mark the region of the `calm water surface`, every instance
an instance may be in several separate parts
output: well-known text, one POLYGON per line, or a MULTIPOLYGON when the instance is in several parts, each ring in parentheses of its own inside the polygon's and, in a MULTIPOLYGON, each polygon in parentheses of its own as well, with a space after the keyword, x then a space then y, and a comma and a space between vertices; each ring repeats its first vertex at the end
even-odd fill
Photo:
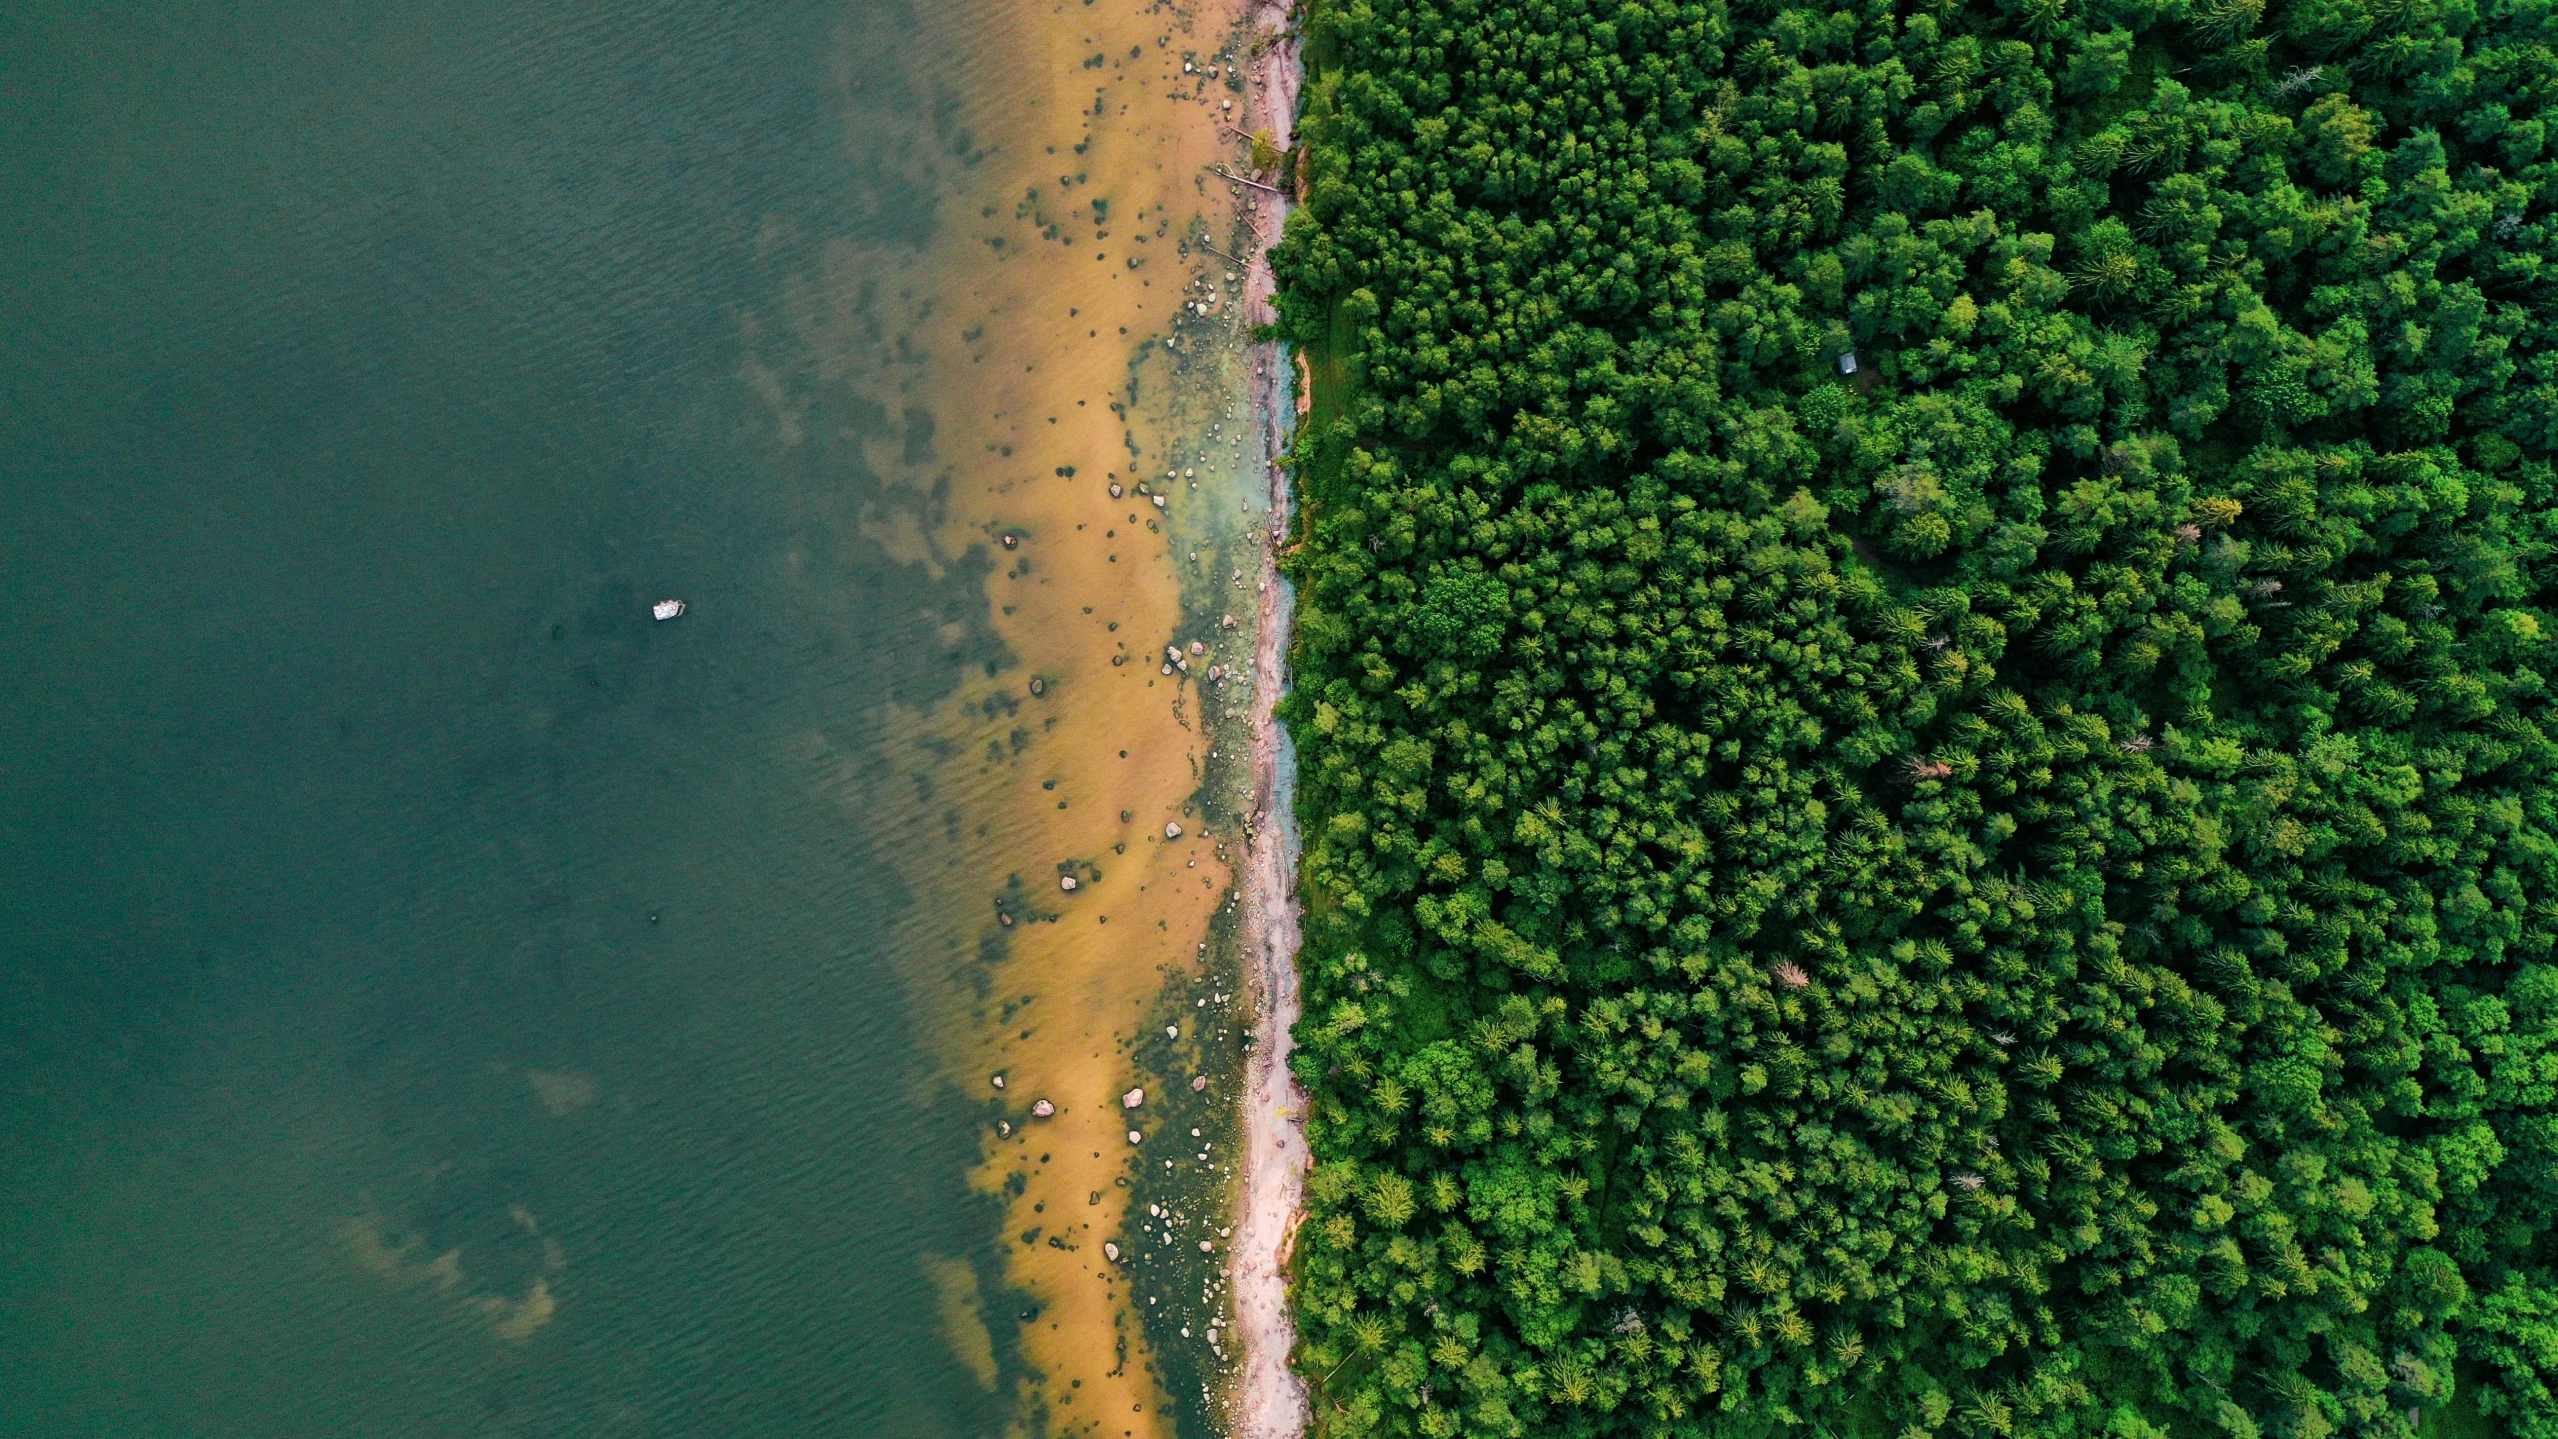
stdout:
POLYGON ((741 371, 748 316, 816 244, 930 245, 937 155, 966 152, 933 119, 941 72, 969 61, 904 42, 911 18, 881 0, 422 0, 400 5, 35 0, 0 13, 0 667, 9 715, 0 790, 0 1435, 964 1435, 999 1431, 997 1401, 941 1338, 924 1256, 988 1266, 996 1215, 963 1184, 976 1144, 906 1012, 885 935, 906 907, 852 793, 901 701, 927 702, 994 657, 980 572, 918 569, 865 540, 855 518, 877 484, 857 443, 929 447, 930 413, 848 400, 810 419, 842 442, 778 446, 741 371), (660 596, 692 602, 681 622, 649 622, 660 596))

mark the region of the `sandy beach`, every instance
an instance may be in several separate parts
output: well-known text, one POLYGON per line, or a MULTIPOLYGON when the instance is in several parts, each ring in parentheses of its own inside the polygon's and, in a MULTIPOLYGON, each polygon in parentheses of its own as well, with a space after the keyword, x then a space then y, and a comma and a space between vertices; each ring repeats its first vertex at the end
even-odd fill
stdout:
MULTIPOLYGON (((1294 754, 1272 708, 1285 689, 1293 593, 1278 571, 1277 556, 1292 513, 1289 476, 1277 463, 1299 413, 1290 358, 1277 342, 1264 342, 1252 354, 1252 411, 1269 489, 1271 534, 1261 553, 1253 738, 1253 821, 1241 879, 1245 897, 1243 948, 1256 1041, 1248 1059, 1243 1129, 1245 1154, 1231 1275, 1234 1317, 1244 1360, 1232 1411, 1237 1439, 1293 1439, 1308 1429, 1306 1385, 1288 1364, 1295 1337, 1289 1304, 1287 1261, 1302 1197, 1307 1158, 1302 1125, 1304 1098, 1290 1074, 1291 1031, 1301 1011, 1295 962, 1299 941, 1296 881, 1301 853, 1294 811, 1294 754)), ((1287 5, 1254 0, 1249 27, 1272 39, 1256 49, 1249 73, 1251 121, 1271 130, 1282 150, 1292 148, 1302 64, 1287 5)), ((1283 195, 1259 212, 1246 286, 1255 323, 1271 323, 1274 279, 1262 253, 1280 234, 1291 204, 1283 195)))

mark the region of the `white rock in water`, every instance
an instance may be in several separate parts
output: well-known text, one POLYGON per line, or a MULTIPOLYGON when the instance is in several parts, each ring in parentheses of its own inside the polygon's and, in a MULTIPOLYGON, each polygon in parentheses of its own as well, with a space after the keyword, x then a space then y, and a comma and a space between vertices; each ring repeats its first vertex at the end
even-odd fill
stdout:
POLYGON ((1179 1034, 1178 1026, 1167 1026, 1166 1032, 1169 1039, 1177 1039, 1179 1034))
POLYGON ((1142 1136, 1140 1132, 1133 1129, 1127 1132, 1127 1139, 1130 1144, 1134 1145, 1142 1143, 1142 1136))
POLYGON ((1209 1084, 1206 1075, 1194 1076, 1190 1086, 1194 1092, 1204 1091, 1209 1084))
POLYGON ((1154 505, 1158 508, 1162 509, 1167 507, 1167 498, 1159 494, 1152 497, 1154 505))
POLYGON ((1062 875, 1059 882, 1061 890, 1070 892, 1075 890, 1078 886, 1078 880, 1073 875, 1062 875))
POLYGON ((1121 1096, 1122 1108, 1131 1109, 1138 1108, 1144 1103, 1145 1093, 1142 1088, 1133 1088, 1121 1096))
POLYGON ((1121 1249, 1113 1242, 1105 1242, 1104 1251, 1107 1258, 1115 1263, 1120 1257, 1121 1249))
POLYGON ((1183 832, 1177 822, 1168 822, 1165 829, 1165 834, 1168 839, 1176 839, 1182 836, 1183 832))
POLYGON ((1003 1089, 1006 1084, 1005 1076, 1001 1074, 996 1074, 991 1077, 991 1082, 993 1087, 999 1090, 1003 1089))
POLYGON ((1055 1107, 1051 1101, 1043 1098, 1035 1102, 1031 1111, 1034 1116, 1044 1118, 1053 1116, 1055 1112, 1055 1107))
POLYGON ((1205 643, 1195 639, 1189 645, 1189 652, 1195 656, 1204 655, 1206 651, 1205 643))
POLYGON ((1198 1245, 1199 1251, 1203 1253, 1209 1253, 1213 1252, 1213 1245, 1211 1241, 1205 1240, 1201 1240, 1198 1245))

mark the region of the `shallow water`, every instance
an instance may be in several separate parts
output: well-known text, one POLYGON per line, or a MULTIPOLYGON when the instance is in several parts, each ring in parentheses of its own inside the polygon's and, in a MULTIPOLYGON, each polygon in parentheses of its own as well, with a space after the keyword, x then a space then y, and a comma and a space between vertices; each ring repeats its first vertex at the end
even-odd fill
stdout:
POLYGON ((1176 248, 1187 224, 1226 225, 1240 196, 1196 179, 1221 94, 1177 76, 1182 52, 1221 44, 1213 19, 1129 6, 616 3, 36 3, 0 21, 0 584, 12 733, 0 759, 0 1435, 986 1435, 1036 1428, 1149 1434, 1210 1360, 1156 1349, 1095 1249, 1147 1185, 1113 1098, 1134 1075, 1230 1065, 1240 1037, 1207 1023, 1175 1046, 1153 1024, 1213 990, 1202 951, 1227 878, 1205 818, 1234 776, 1205 723, 1209 686, 1156 671, 1165 640, 1211 634, 1213 577, 1255 521, 1247 457, 1205 439, 1240 390, 1224 307, 1161 344, 1194 266, 1176 248), (1194 472, 1150 516, 1100 491, 1171 459, 1194 472), (1076 1207, 1071 1248, 1019 1239, 1050 1199, 1076 1207), (1034 1088, 1064 1112, 1029 1126, 1034 1088))

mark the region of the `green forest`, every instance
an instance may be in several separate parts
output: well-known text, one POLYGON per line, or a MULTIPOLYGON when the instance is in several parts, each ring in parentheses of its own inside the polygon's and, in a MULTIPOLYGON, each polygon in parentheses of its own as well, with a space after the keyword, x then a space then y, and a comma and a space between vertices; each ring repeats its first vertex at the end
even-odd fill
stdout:
POLYGON ((1310 361, 1317 401, 1289 456, 1300 506, 1286 561, 1301 604, 1285 718, 1298 744, 1308 912, 1298 1066, 1315 1160, 1294 1259, 1303 1371, 1324 1436, 2558 1436, 2558 710, 2558 552, 2558 4, 2519 0, 1320 0, 1305 21, 1309 72, 1277 330, 1310 361))

